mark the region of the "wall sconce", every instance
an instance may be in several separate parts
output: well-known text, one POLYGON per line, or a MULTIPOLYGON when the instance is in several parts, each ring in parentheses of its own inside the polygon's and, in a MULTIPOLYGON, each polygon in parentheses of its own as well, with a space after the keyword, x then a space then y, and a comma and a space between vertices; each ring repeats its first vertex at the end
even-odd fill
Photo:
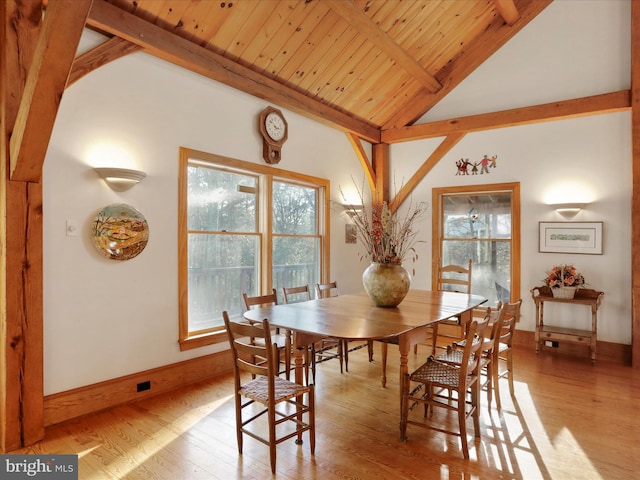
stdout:
POLYGON ((98 174, 109 186, 113 190, 119 192, 127 191, 137 184, 146 177, 146 173, 141 171, 131 169, 119 168, 95 168, 95 170, 98 174))
POLYGON ((343 204, 342 207, 344 208, 345 212, 348 216, 352 218, 357 214, 363 211, 364 206, 363 205, 355 204, 343 204))
POLYGON ((570 213, 576 214, 587 205, 583 203, 566 203, 564 204, 558 204, 552 205, 557 212, 561 213, 565 213, 572 214, 570 213))

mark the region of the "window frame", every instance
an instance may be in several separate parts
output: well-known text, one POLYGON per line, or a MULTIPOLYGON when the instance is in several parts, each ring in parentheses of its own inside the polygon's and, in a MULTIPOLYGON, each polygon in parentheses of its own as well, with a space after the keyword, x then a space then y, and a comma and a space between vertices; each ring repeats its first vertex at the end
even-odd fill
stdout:
MULTIPOLYGON (((511 182, 510 183, 486 184, 436 188, 432 188, 432 207, 433 211, 432 220, 433 243, 432 248, 432 290, 437 288, 438 263, 442 257, 443 229, 443 197, 449 195, 472 195, 498 193, 510 193, 512 198, 511 207, 511 253, 510 276, 510 300, 521 298, 521 285, 520 280, 521 264, 520 247, 521 243, 520 228, 521 219, 520 212, 520 182, 511 182)), ((486 308, 477 309, 483 316, 486 308)))
POLYGON ((317 229, 320 240, 320 282, 327 282, 330 275, 329 269, 330 261, 330 180, 286 170, 187 148, 180 146, 179 153, 178 218, 178 274, 179 344, 182 351, 227 341, 226 330, 222 329, 203 333, 189 333, 188 310, 188 234, 188 168, 190 164, 209 165, 214 168, 252 175, 257 175, 259 183, 257 203, 258 207, 257 234, 260 239, 260 293, 270 292, 272 287, 272 252, 273 238, 271 214, 272 210, 272 181, 278 181, 316 188, 318 193, 317 204, 317 229))
MULTIPOLYGON (((270 181, 271 192, 268 199, 272 201, 274 197, 272 188, 274 183, 278 183, 306 188, 313 188, 316 192, 316 222, 315 233, 275 233, 273 226, 273 209, 267 212, 271 221, 270 228, 270 247, 269 251, 271 257, 270 262, 269 277, 272 288, 274 278, 273 263, 274 241, 277 239, 312 239, 317 240, 320 247, 321 260, 323 256, 321 245, 323 244, 323 238, 321 234, 320 221, 320 203, 322 196, 321 189, 315 185, 311 185, 307 182, 301 182, 296 180, 279 177, 271 176, 270 181)), ((326 279, 322 277, 322 267, 320 263, 319 278, 316 280, 320 283, 325 283, 326 279)), ((281 291, 277 291, 278 301, 284 301, 283 295, 281 291)), ((309 285, 311 292, 314 292, 314 285, 309 285)), ((288 285, 291 286, 299 286, 297 285, 288 285)))

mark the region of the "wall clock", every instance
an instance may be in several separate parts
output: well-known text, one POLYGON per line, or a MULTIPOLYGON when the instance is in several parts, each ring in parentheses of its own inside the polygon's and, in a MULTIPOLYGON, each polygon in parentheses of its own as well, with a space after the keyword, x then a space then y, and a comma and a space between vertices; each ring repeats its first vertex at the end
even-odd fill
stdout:
POLYGON ((259 129, 263 139, 263 158, 267 164, 277 164, 281 159, 281 153, 282 147, 288 136, 288 125, 281 111, 272 107, 268 107, 260 113, 259 120, 259 129))

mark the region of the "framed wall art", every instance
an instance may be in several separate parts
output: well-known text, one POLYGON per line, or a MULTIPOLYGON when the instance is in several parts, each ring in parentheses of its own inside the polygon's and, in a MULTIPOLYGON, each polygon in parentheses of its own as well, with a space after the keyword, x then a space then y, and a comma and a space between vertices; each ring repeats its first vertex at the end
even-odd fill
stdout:
POLYGON ((356 244, 357 242, 357 232, 356 225, 352 224, 345 224, 345 243, 348 244, 356 244))
POLYGON ((602 235, 603 231, 603 222, 539 222, 539 252, 546 253, 561 253, 594 254, 598 255, 603 253, 602 235))
POLYGON ((149 236, 149 229, 145 217, 133 207, 125 204, 112 204, 101 210, 95 218, 92 227, 92 237, 94 245, 103 256, 109 259, 123 261, 134 258, 143 251, 147 244, 149 236))

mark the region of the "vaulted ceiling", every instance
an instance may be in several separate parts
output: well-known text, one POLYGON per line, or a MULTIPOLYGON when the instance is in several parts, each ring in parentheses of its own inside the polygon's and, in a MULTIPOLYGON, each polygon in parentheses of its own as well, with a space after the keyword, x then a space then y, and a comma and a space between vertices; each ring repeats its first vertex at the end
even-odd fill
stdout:
POLYGON ((542 11, 552 0, 215 0, 95 0, 89 15, 88 26, 111 37, 111 41, 76 61, 74 68, 77 75, 131 50, 140 49, 229 85, 357 136, 373 143, 381 142, 382 131, 411 125, 542 11))
POLYGON ((5 10, 15 26, 6 30, 11 42, 30 44, 29 49, 9 49, 7 64, 18 66, 7 84, 17 88, 8 98, 11 139, 11 180, 40 182, 43 161, 63 91, 91 71, 132 52, 142 51, 347 133, 373 189, 386 199, 385 185, 388 179, 385 145, 422 138, 443 137, 442 143, 422 165, 391 205, 395 208, 438 161, 468 132, 631 109, 631 92, 627 90, 574 99, 560 99, 553 103, 427 123, 416 122, 429 110, 550 4, 550 0, 95 0, 14 0, 5 10), (80 36, 86 27, 102 33, 108 40, 76 57, 80 36), (372 159, 367 159, 360 140, 372 143, 372 159), (30 68, 25 58, 34 55, 30 68))
POLYGON ((549 104, 428 123, 415 123, 479 66, 548 6, 552 0, 132 0, 95 0, 88 5, 86 26, 106 36, 108 40, 73 60, 66 83, 67 87, 94 69, 135 51, 142 51, 345 132, 353 146, 376 200, 389 200, 394 211, 436 163, 469 132, 630 109, 630 91, 618 91, 580 99, 565 99, 549 104), (443 141, 393 199, 389 198, 388 144, 430 137, 443 137, 443 141), (370 160, 363 148, 361 139, 374 145, 370 160))

